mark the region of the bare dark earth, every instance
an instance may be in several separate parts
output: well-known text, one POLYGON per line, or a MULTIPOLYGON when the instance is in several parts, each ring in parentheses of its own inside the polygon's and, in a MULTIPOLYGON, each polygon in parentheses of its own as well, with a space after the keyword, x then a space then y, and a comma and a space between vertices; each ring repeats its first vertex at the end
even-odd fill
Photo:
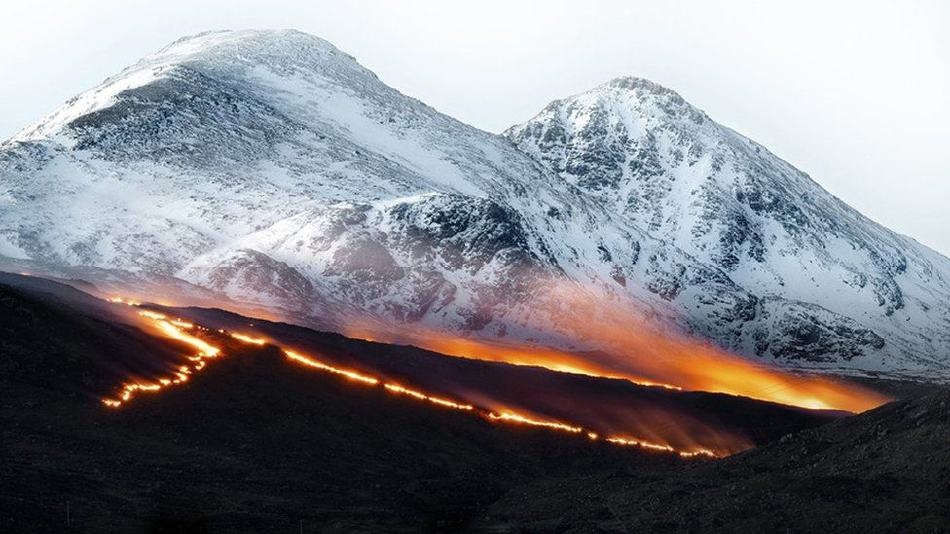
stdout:
MULTIPOLYGON (((892 393, 908 392, 911 397, 847 420, 719 395, 683 395, 660 399, 750 431, 760 447, 727 459, 689 461, 586 441, 542 429, 495 425, 478 417, 469 417, 288 365, 275 347, 227 346, 232 355, 206 369, 199 379, 157 396, 143 396, 118 412, 102 408, 97 397, 133 369, 141 371, 176 353, 172 344, 111 320, 109 307, 77 290, 49 282, 5 275, 0 280, 0 531, 8 532, 273 532, 477 530, 505 532, 617 531, 756 532, 788 527, 792 531, 941 531, 950 516, 950 394, 930 387, 892 385, 892 393)), ((654 388, 624 389, 612 381, 450 358, 412 348, 374 344, 258 320, 255 327, 354 364, 423 381, 431 376, 476 377, 465 385, 506 391, 528 379, 590 395, 614 395, 627 400, 657 397, 654 388)), ((249 321, 220 311, 182 310, 206 321, 249 321)))

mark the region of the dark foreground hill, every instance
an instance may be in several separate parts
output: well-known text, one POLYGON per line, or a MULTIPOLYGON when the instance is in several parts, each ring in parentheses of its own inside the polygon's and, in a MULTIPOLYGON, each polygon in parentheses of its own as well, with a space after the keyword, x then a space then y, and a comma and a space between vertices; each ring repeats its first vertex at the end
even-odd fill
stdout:
POLYGON ((891 403, 865 414, 787 436, 777 442, 716 462, 677 466, 662 473, 646 473, 623 469, 604 474, 541 481, 516 489, 491 505, 479 525, 509 524, 528 531, 739 532, 950 532, 950 392, 943 389, 929 395, 891 403))
MULTIPOLYGON (((72 288, 42 280, 6 275, 0 281, 0 512, 0 531, 155 532, 272 532, 456 530, 527 531, 754 531, 789 525, 793 530, 941 528, 948 497, 946 400, 941 395, 897 403, 868 414, 815 427, 838 417, 718 395, 686 395, 646 388, 617 390, 617 382, 452 358, 411 348, 372 344, 273 323, 254 323, 270 336, 287 335, 298 346, 309 347, 353 365, 370 365, 388 375, 404 372, 416 380, 427 380, 426 370, 469 380, 465 386, 505 390, 506 376, 598 395, 669 403, 748 431, 761 448, 724 460, 683 461, 673 455, 617 447, 543 429, 497 424, 370 388, 360 388, 329 374, 305 371, 288 364, 274 346, 228 345, 230 354, 184 385, 155 396, 143 395, 118 411, 104 408, 96 397, 131 370, 142 372, 176 356, 175 345, 116 319, 115 308, 72 288)), ((247 318, 205 310, 180 310, 196 320, 246 322, 247 318)))

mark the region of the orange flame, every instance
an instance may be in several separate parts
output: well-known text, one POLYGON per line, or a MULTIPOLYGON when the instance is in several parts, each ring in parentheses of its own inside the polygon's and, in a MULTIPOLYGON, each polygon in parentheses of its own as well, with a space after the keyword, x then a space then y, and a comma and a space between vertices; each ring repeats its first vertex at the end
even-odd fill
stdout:
POLYGON ((237 333, 231 333, 230 335, 234 338, 244 342, 261 346, 265 344, 266 340, 262 338, 256 338, 249 336, 237 333))
POLYGON ((539 426, 572 433, 579 433, 583 431, 583 428, 569 425, 564 423, 538 420, 529 418, 522 415, 510 412, 504 412, 497 414, 492 412, 488 414, 489 419, 507 422, 512 422, 535 426, 539 426))
POLYGON ((372 385, 379 384, 379 379, 358 373, 354 371, 350 371, 334 367, 323 363, 319 361, 299 354, 289 350, 284 350, 285 355, 292 360, 307 366, 323 370, 332 373, 341 375, 352 380, 361 382, 372 385))
MULTIPOLYGON (((466 411, 476 411, 489 420, 496 422, 528 425, 573 434, 584 433, 589 440, 596 441, 601 439, 597 432, 587 431, 582 427, 560 422, 537 419, 509 410, 498 412, 477 409, 473 405, 458 402, 431 395, 393 383, 386 383, 379 379, 350 370, 335 367, 318 360, 284 349, 284 353, 290 359, 299 363, 372 386, 382 384, 387 391, 434 403, 441 406, 466 411)), ((684 458, 690 458, 700 456, 719 457, 715 452, 705 449, 686 451, 678 450, 671 446, 653 443, 642 439, 604 438, 604 442, 617 445, 634 446, 643 449, 674 453, 684 458)))
POLYGON ((110 302, 115 303, 125 304, 129 306, 138 306, 142 303, 137 302, 137 301, 125 299, 121 297, 115 297, 107 300, 110 302))
POLYGON ((521 339, 539 339, 543 342, 464 337, 413 325, 400 325, 396 328, 381 327, 379 323, 354 319, 344 335, 391 343, 410 344, 441 353, 474 359, 544 367, 552 370, 623 379, 642 385, 729 394, 811 409, 831 409, 859 412, 874 408, 891 399, 862 387, 826 376, 798 374, 734 355, 703 341, 673 331, 648 314, 588 289, 573 285, 553 283, 549 300, 555 303, 549 316, 538 313, 518 327, 532 334, 521 334, 521 339), (574 352, 555 348, 551 346, 581 346, 589 350, 574 352), (551 322, 558 325, 558 331, 552 331, 551 322))
MULTIPOLYGON (((588 440, 677 454, 684 458, 703 456, 719 456, 729 452, 729 447, 721 453, 705 448, 679 449, 669 444, 625 436, 602 436, 596 432, 583 426, 560 421, 538 418, 507 408, 490 410, 476 407, 472 404, 434 395, 395 383, 387 382, 359 371, 338 367, 288 349, 282 349, 288 360, 369 386, 382 386, 386 391, 454 410, 473 412, 493 422, 534 426, 565 433, 585 435, 588 440)), ((190 375, 203 369, 207 358, 219 357, 220 349, 201 339, 184 332, 182 328, 195 328, 200 331, 211 333, 209 329, 178 319, 169 319, 166 315, 149 310, 140 310, 139 315, 150 320, 152 325, 166 336, 189 345, 197 350, 197 354, 187 358, 192 364, 179 366, 172 377, 158 379, 157 383, 141 382, 131 382, 123 385, 118 399, 102 399, 103 404, 116 409, 129 401, 139 392, 155 392, 187 381, 190 375)), ((266 343, 265 339, 249 335, 218 330, 217 332, 242 342, 260 346, 266 343)), ((560 355, 565 353, 546 348, 541 354, 560 355)), ((476 342, 470 342, 467 347, 482 347, 476 342)), ((128 302, 115 300, 124 304, 128 302)))
MULTIPOLYGON (((197 354, 187 359, 195 363, 191 367, 187 365, 179 366, 173 374, 173 378, 159 378, 157 383, 143 383, 137 382, 127 383, 123 385, 118 399, 103 398, 102 403, 106 406, 112 408, 118 408, 133 398, 136 392, 157 392, 163 389, 186 382, 192 373, 202 370, 206 364, 205 359, 219 356, 220 350, 203 340, 183 332, 180 328, 193 328, 193 324, 177 319, 169 320, 166 315, 149 310, 141 310, 138 315, 152 320, 154 326, 168 337, 185 343, 198 350, 197 354)), ((111 302, 126 304, 132 306, 136 305, 117 297, 111 302)))
POLYGON ((717 454, 707 449, 699 449, 691 451, 677 451, 669 445, 653 443, 640 439, 630 439, 614 437, 604 439, 609 443, 624 446, 629 446, 638 447, 643 449, 667 452, 676 452, 680 457, 688 458, 701 456, 712 457, 717 457, 717 454))
POLYGON ((416 399, 430 402, 442 406, 455 409, 469 411, 474 410, 474 407, 468 404, 462 404, 439 397, 428 395, 416 390, 406 388, 397 384, 387 383, 383 385, 387 390, 397 394, 407 395, 416 399))
POLYGON ((156 326, 169 337, 181 341, 198 349, 199 353, 207 357, 215 357, 221 350, 211 345, 199 338, 190 335, 184 332, 178 327, 167 321, 161 320, 156 322, 156 326))

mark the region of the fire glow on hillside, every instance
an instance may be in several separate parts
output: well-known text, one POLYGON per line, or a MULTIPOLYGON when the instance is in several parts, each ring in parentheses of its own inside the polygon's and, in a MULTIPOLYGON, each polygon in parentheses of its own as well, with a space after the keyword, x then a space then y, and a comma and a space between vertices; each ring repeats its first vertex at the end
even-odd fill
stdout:
POLYGON ((645 312, 620 305, 593 291, 575 285, 552 283, 548 300, 556 310, 540 315, 535 324, 527 323, 521 326, 532 332, 532 338, 544 340, 534 343, 498 338, 465 337, 415 325, 399 325, 389 328, 355 319, 344 335, 387 343, 408 344, 436 352, 473 359, 543 367, 552 370, 628 380, 638 385, 657 386, 673 389, 728 394, 804 408, 839 410, 858 413, 880 406, 891 399, 873 391, 829 377, 793 373, 737 356, 708 343, 664 327, 645 312), (575 352, 553 348, 559 346, 580 346, 586 349, 575 352), (548 321, 556 314, 555 330, 548 321))
MULTIPOLYGON (((197 350, 195 354, 188 357, 189 364, 178 366, 170 376, 158 378, 155 382, 130 382, 123 385, 117 398, 108 398, 102 399, 103 404, 109 407, 117 408, 130 401, 137 392, 154 392, 186 382, 192 374, 202 370, 206 365, 206 359, 214 358, 220 355, 220 349, 211 345, 207 342, 186 332, 185 329, 194 329, 196 325, 179 319, 169 319, 166 315, 149 310, 141 310, 138 315, 151 320, 151 324, 167 337, 174 339, 188 345, 197 350)), ((130 303, 117 298, 112 301, 137 307, 138 303, 130 303)))
MULTIPOLYGON (((700 456, 714 457, 723 456, 733 451, 715 451, 704 448, 694 448, 687 450, 679 450, 667 444, 655 443, 644 439, 620 437, 603 437, 593 430, 559 421, 541 419, 508 409, 490 409, 480 408, 465 402, 431 394, 354 370, 336 366, 292 350, 281 349, 288 360, 310 368, 340 376, 355 383, 372 387, 382 386, 386 392, 428 403, 438 407, 474 413, 492 422, 530 426, 571 434, 581 434, 591 441, 600 441, 611 444, 637 447, 641 449, 673 453, 685 458, 700 456)), ((214 337, 215 333, 211 330, 177 318, 171 319, 164 314, 149 310, 141 310, 138 315, 148 321, 149 326, 166 337, 182 343, 198 351, 193 355, 187 357, 189 364, 180 366, 170 376, 159 378, 152 382, 136 381, 123 384, 116 398, 106 398, 101 401, 110 408, 118 408, 131 401, 138 392, 155 393, 188 381, 189 377, 205 368, 207 359, 223 356, 223 351, 201 336, 214 337), (184 330, 195 330, 191 334, 184 330)), ((268 342, 262 338, 236 333, 229 333, 222 330, 217 332, 245 344, 263 346, 268 342)), ((126 303, 115 298, 114 302, 126 303)))

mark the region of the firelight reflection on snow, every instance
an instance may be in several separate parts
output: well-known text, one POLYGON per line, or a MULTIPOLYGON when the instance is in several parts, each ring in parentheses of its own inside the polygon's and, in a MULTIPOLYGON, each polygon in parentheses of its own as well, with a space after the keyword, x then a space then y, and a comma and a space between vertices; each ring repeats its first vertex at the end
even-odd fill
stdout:
POLYGON ((711 344, 665 328, 646 312, 610 300, 596 290, 554 281, 547 284, 549 294, 539 300, 553 303, 548 315, 538 314, 534 324, 529 320, 521 325, 547 341, 542 345, 504 339, 485 339, 461 336, 416 325, 403 324, 383 329, 379 324, 354 320, 344 335, 388 343, 409 344, 440 353, 481 360, 538 366, 554 370, 604 377, 623 378, 640 385, 650 385, 683 390, 722 393, 810 409, 832 409, 859 413, 884 404, 888 397, 850 383, 812 374, 796 374, 734 355, 711 344), (586 346, 589 350, 572 353, 552 346, 586 346), (555 315, 557 328, 551 328, 549 321, 555 315))

